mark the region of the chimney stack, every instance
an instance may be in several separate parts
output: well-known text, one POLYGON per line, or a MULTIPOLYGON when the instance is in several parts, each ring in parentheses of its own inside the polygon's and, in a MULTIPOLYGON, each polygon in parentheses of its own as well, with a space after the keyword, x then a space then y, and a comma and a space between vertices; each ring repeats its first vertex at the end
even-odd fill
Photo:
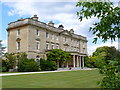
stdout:
POLYGON ((37 15, 34 15, 32 18, 33 20, 38 21, 38 19, 37 15))

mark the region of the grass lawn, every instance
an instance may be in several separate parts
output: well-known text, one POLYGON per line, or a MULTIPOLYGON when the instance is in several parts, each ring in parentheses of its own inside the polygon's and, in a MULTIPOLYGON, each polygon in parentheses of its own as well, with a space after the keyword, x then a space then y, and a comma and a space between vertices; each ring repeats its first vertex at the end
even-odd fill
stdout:
POLYGON ((100 87, 96 84, 101 78, 102 80, 102 76, 99 74, 98 70, 80 70, 78 71, 73 71, 59 72, 49 73, 33 74, 24 75, 8 76, 3 76, 2 79, 2 84, 3 88, 95 88, 100 87))

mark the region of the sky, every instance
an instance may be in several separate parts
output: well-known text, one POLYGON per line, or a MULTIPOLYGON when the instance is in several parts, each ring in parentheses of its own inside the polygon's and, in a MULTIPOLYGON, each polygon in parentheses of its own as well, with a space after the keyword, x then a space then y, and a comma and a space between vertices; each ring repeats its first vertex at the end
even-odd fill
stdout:
MULTIPOLYGON (((103 43, 101 39, 98 40, 97 44, 93 44, 92 42, 94 37, 96 37, 91 33, 93 32, 89 32, 89 28, 94 22, 98 22, 99 21, 96 17, 92 17, 92 18, 87 20, 87 19, 84 18, 82 22, 79 21, 77 16, 76 13, 78 10, 79 12, 79 8, 75 6, 78 0, 69 0, 69 3, 68 0, 33 0, 18 0, 20 1, 14 0, 1 0, 0 5, 0 17, 3 17, 1 18, 0 19, 0 40, 3 40, 3 42, 2 42, 5 47, 7 47, 7 33, 6 29, 8 24, 11 22, 18 20, 20 18, 26 18, 31 17, 36 14, 38 15, 40 21, 47 23, 50 21, 52 21, 54 22, 56 27, 57 27, 61 24, 63 25, 65 29, 69 30, 73 28, 76 34, 79 34, 84 36, 87 37, 88 43, 87 42, 88 50, 88 54, 90 55, 95 51, 97 47, 106 46, 114 46, 117 48, 118 48, 118 44, 117 40, 114 42, 112 44, 110 40, 106 41, 108 42, 103 43)), ((117 6, 119 0, 112 0, 110 1, 114 1, 115 6, 117 6)), ((7 48, 6 49, 7 51, 7 48)))

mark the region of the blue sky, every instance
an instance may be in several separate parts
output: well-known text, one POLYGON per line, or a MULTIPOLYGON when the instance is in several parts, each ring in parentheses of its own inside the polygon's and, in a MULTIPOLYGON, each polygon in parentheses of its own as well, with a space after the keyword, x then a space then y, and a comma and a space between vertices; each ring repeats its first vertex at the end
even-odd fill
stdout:
MULTIPOLYGON (((97 44, 94 44, 92 43, 94 35, 93 36, 91 32, 88 32, 89 27, 93 24, 93 22, 99 21, 98 20, 98 19, 94 17, 88 20, 84 18, 82 22, 79 22, 78 17, 76 15, 76 11, 79 9, 75 7, 76 3, 77 2, 63 2, 52 0, 52 2, 48 2, 49 1, 45 0, 46 2, 39 2, 42 0, 23 0, 19 1, 11 0, 2 0, 2 2, 0 4, 0 11, 2 16, 1 17, 3 18, 0 18, 2 22, 0 22, 0 26, 3 28, 0 27, 0 39, 4 40, 3 41, 4 46, 8 47, 7 46, 7 32, 6 30, 8 23, 18 20, 20 18, 24 18, 34 16, 32 15, 37 14, 39 16, 39 20, 43 22, 47 23, 52 20, 55 24, 55 25, 57 28, 59 24, 63 24, 65 28, 65 29, 70 30, 72 28, 74 29, 76 34, 79 34, 87 37, 88 41, 88 53, 91 54, 92 54, 93 50, 94 52, 96 48, 102 46, 115 46, 117 49, 117 42, 113 42, 113 44, 109 41, 105 43, 102 43, 102 42, 100 39, 97 44)), ((120 0, 116 0, 115 6, 116 4, 117 6, 117 1, 119 1, 120 0)))

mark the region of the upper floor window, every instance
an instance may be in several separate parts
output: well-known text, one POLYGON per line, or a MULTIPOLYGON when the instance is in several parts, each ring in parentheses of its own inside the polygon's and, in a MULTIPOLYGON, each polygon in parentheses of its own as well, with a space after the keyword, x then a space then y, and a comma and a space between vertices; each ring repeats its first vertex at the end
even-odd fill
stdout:
POLYGON ((46 32, 46 38, 49 38, 49 34, 50 33, 46 32))
POLYGON ((17 42, 17 50, 20 50, 20 42, 21 41, 17 42))
POLYGON ((56 35, 56 40, 58 40, 58 35, 56 35))
POLYGON ((36 49, 39 50, 40 48, 40 44, 38 40, 36 43, 36 49))
POLYGON ((40 31, 37 29, 36 31, 36 35, 39 36, 40 31))
POLYGON ((17 32, 17 36, 21 35, 20 34, 20 29, 18 29, 17 32))
POLYGON ((46 50, 50 49, 49 48, 49 43, 46 43, 46 50))
POLYGON ((83 41, 83 48, 85 48, 85 43, 83 41))
POLYGON ((67 38, 65 36, 64 39, 65 43, 67 40, 67 38))
POLYGON ((54 40, 54 35, 52 33, 52 40, 54 40))

